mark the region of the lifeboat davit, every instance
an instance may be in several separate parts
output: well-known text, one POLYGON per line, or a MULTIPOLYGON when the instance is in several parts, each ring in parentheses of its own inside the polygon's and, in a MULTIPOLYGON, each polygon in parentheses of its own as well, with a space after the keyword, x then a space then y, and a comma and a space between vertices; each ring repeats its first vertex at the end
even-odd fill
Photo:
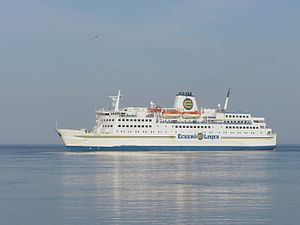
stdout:
POLYGON ((149 110, 147 111, 154 113, 161 112, 162 111, 161 108, 157 107, 152 107, 147 109, 149 110))
POLYGON ((181 116, 181 112, 177 110, 163 110, 162 112, 162 116, 165 118, 177 118, 181 116))
POLYGON ((182 112, 182 117, 187 119, 194 118, 199 118, 201 114, 199 111, 190 111, 192 112, 185 111, 187 112, 182 112))

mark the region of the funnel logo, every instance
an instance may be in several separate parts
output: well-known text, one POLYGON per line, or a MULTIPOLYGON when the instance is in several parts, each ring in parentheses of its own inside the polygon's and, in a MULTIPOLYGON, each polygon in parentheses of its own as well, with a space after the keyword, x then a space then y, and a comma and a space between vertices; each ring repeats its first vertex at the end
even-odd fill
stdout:
POLYGON ((183 101, 183 105, 184 109, 189 110, 191 110, 193 107, 193 102, 190 98, 187 98, 183 101))
POLYGON ((199 139, 197 140, 202 140, 203 138, 203 134, 202 133, 198 133, 197 138, 199 139))

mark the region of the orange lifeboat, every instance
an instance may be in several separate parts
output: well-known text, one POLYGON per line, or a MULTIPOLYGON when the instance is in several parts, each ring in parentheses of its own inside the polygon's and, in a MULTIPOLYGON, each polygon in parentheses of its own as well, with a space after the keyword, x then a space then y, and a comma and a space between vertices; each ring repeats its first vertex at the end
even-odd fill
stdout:
POLYGON ((175 110, 170 109, 172 110, 163 110, 162 112, 162 116, 165 118, 177 118, 181 116, 181 112, 177 110, 173 109, 175 110))
POLYGON ((200 117, 201 113, 198 111, 190 111, 192 112, 185 111, 187 112, 182 112, 183 119, 184 118, 188 119, 192 118, 196 118, 200 117))
POLYGON ((161 112, 162 111, 161 108, 157 107, 152 107, 147 109, 149 110, 147 111, 154 113, 161 112))

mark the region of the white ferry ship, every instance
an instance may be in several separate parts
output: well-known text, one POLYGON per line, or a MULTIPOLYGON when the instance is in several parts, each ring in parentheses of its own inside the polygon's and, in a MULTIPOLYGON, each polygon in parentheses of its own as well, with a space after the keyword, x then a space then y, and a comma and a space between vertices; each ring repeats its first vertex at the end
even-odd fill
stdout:
POLYGON ((150 107, 119 107, 121 96, 120 90, 117 96, 111 96, 113 109, 96 111, 96 126, 90 131, 83 129, 74 130, 70 129, 57 129, 58 134, 62 139, 67 149, 71 151, 114 150, 123 151, 138 150, 136 151, 149 150, 258 150, 271 150, 275 148, 276 144, 276 135, 271 128, 267 128, 265 118, 253 116, 249 113, 233 112, 228 112, 227 108, 230 92, 229 88, 224 106, 218 105, 217 109, 198 108, 194 95, 190 92, 180 92, 176 95, 173 108, 165 108, 158 105, 154 102, 150 102, 150 107))

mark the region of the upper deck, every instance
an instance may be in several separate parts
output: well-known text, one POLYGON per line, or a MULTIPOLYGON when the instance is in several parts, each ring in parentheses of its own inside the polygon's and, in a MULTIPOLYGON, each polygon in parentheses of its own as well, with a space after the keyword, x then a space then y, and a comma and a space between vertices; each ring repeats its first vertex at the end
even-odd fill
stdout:
POLYGON ((265 119, 262 117, 252 117, 250 113, 234 112, 227 112, 225 108, 221 108, 219 104, 218 109, 209 109, 201 107, 199 110, 195 98, 191 92, 181 92, 177 94, 174 103, 174 107, 169 108, 158 107, 155 102, 151 102, 149 107, 128 107, 120 108, 119 103, 121 95, 119 91, 118 96, 110 96, 113 100, 113 110, 102 110, 96 111, 96 125, 94 129, 95 132, 100 133, 114 132, 119 130, 115 128, 149 128, 162 129, 162 127, 170 129, 177 128, 186 128, 190 127, 197 128, 207 128, 211 125, 225 125, 216 127, 228 129, 265 129, 266 127, 265 119))

